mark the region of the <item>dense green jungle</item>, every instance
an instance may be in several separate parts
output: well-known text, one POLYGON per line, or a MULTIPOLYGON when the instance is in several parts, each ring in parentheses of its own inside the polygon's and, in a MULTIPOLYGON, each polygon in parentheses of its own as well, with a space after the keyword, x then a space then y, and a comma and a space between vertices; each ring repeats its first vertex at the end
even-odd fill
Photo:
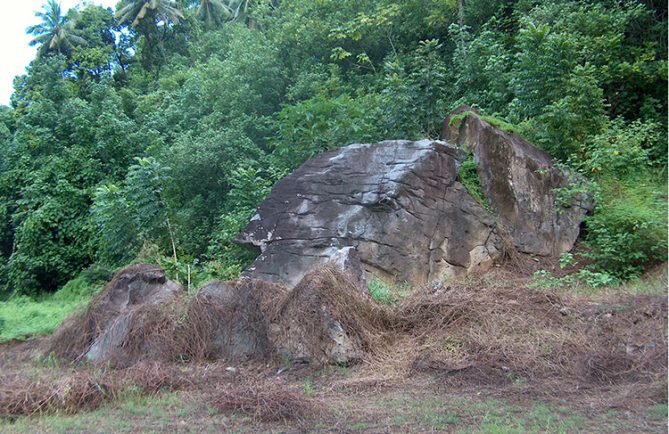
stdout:
POLYGON ((565 199, 587 191, 597 204, 586 220, 578 255, 590 264, 575 277, 593 286, 618 284, 638 277, 667 258, 667 5, 666 1, 468 0, 120 0, 114 10, 90 4, 64 11, 55 0, 47 0, 28 31, 39 50, 24 75, 16 77, 10 106, 0 106, 0 292, 5 312, 0 325, 2 340, 49 331, 75 306, 79 306, 121 266, 139 262, 159 263, 175 279, 196 284, 212 278, 233 279, 255 256, 234 243, 234 238, 275 183, 312 156, 324 150, 353 143, 398 139, 437 138, 445 114, 461 104, 469 104, 494 124, 523 137, 550 153, 575 178, 572 188, 558 192, 565 199), (25 316, 37 299, 48 312, 40 330, 1 330, 20 305, 25 316))

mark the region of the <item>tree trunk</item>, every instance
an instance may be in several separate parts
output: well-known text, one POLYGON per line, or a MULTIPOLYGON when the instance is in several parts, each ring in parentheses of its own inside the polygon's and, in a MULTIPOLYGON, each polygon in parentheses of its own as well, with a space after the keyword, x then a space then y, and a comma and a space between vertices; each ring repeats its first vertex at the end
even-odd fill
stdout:
POLYGON ((465 15, 464 16, 465 10, 465 0, 458 0, 458 9, 459 25, 462 27, 464 25, 464 21, 465 15))

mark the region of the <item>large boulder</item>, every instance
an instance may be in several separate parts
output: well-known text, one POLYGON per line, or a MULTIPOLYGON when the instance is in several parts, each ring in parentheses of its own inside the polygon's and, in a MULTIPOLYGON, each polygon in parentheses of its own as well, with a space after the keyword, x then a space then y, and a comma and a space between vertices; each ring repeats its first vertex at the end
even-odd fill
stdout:
POLYGON ((293 288, 311 270, 343 256, 350 258, 349 263, 355 263, 358 257, 363 272, 390 280, 397 280, 419 285, 451 275, 455 275, 489 267, 499 250, 499 239, 495 231, 495 220, 466 190, 457 180, 459 165, 466 155, 455 146, 441 141, 423 140, 419 141, 387 141, 376 144, 356 144, 326 152, 313 158, 275 185, 271 193, 236 240, 240 243, 258 249, 261 256, 244 272, 245 276, 281 283, 293 288))
POLYGON ((554 166, 550 156, 515 134, 507 132, 485 121, 469 107, 463 105, 448 116, 443 123, 441 138, 472 153, 477 164, 477 171, 485 196, 494 210, 496 219, 511 239, 515 247, 521 252, 547 256, 558 256, 572 248, 579 234, 580 224, 593 204, 588 197, 581 195, 575 197, 571 203, 557 205, 555 189, 569 187, 569 179, 564 171, 554 166))
POLYGON ((405 281, 413 285, 422 285, 448 276, 487 271, 499 255, 502 246, 533 255, 558 256, 572 248, 579 234, 581 222, 592 207, 591 199, 583 195, 558 199, 556 191, 570 187, 569 174, 554 165, 549 155, 518 136, 507 132, 487 122, 464 105, 444 121, 441 141, 387 141, 375 144, 354 144, 315 156, 277 184, 237 239, 239 243, 259 250, 259 257, 243 274, 249 277, 295 286, 307 272, 334 260, 362 286, 370 274, 388 280, 405 281), (458 180, 460 165, 469 153, 473 155, 486 204, 478 203, 458 180))

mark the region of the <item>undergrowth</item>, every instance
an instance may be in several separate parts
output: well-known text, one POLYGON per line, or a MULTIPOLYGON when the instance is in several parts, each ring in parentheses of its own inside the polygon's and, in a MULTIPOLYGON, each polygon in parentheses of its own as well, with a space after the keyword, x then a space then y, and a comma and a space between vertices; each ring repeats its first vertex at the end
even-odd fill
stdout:
POLYGON ((493 212, 492 208, 486 199, 477 171, 477 164, 472 154, 469 154, 466 159, 462 163, 458 175, 458 179, 462 184, 470 195, 483 207, 489 212, 493 212))
POLYGON ((389 284, 382 280, 374 277, 368 284, 368 290, 372 298, 379 303, 387 305, 395 305, 404 298, 410 294, 410 286, 405 283, 399 283, 389 284))
POLYGON ((592 250, 588 255, 595 261, 596 272, 605 272, 622 279, 638 277, 647 266, 667 261, 667 206, 666 181, 664 186, 651 178, 644 181, 633 179, 622 181, 604 179, 599 183, 600 189, 597 193, 598 204, 593 214, 586 219, 587 231, 585 240, 592 250))
POLYGON ((0 342, 15 340, 22 340, 41 335, 51 334, 70 314, 86 305, 87 300, 83 299, 63 301, 54 300, 54 297, 46 297, 40 301, 36 301, 24 296, 0 303, 0 342))
POLYGON ((522 125, 520 126, 515 125, 495 116, 476 113, 472 111, 464 111, 464 112, 451 116, 449 124, 451 126, 459 126, 461 122, 471 115, 476 115, 482 120, 499 129, 510 134, 515 134, 522 137, 523 130, 522 125))

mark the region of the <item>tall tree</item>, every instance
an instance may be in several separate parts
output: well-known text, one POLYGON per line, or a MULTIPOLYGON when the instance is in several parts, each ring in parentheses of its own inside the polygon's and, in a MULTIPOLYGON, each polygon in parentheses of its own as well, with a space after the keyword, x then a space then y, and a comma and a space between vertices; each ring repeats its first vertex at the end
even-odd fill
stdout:
POLYGON ((44 55, 51 51, 54 51, 69 56, 73 48, 78 45, 83 45, 87 42, 82 38, 76 35, 73 27, 73 23, 68 16, 62 13, 62 9, 60 4, 54 0, 48 0, 46 4, 42 6, 42 11, 34 14, 43 21, 39 24, 28 27, 27 33, 36 36, 30 43, 31 46, 40 45, 39 54, 44 55))
POLYGON ((248 11, 250 0, 226 0, 226 6, 231 12, 230 18, 228 18, 232 21, 243 21, 246 17, 248 11))
POLYGON ((178 5, 172 0, 123 0, 119 3, 116 15, 119 20, 119 24, 129 24, 144 39, 140 39, 140 53, 142 66, 147 70, 153 70, 158 76, 161 66, 165 63, 164 48, 164 42, 172 24, 178 23, 184 16, 178 5))

